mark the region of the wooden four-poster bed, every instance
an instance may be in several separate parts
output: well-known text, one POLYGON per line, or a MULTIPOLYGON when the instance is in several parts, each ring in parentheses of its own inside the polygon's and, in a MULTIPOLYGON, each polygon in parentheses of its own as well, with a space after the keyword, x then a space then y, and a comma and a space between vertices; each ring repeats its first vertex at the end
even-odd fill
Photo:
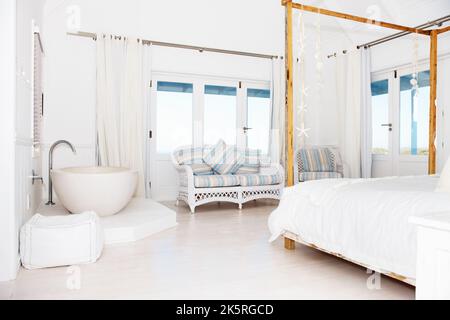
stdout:
MULTIPOLYGON (((390 240, 395 248, 395 242, 412 241, 411 230, 406 233, 405 213, 399 215, 394 211, 379 208, 378 204, 391 195, 392 202, 401 197, 404 204, 416 201, 414 197, 423 197, 422 204, 427 203, 420 213, 427 210, 439 210, 450 207, 450 203, 445 196, 432 194, 437 178, 425 177, 415 180, 411 178, 384 179, 368 182, 345 179, 341 182, 321 182, 322 188, 310 185, 302 190, 302 186, 287 189, 284 204, 282 199, 280 206, 271 216, 269 224, 274 239, 283 235, 286 249, 293 250, 297 242, 336 256, 415 286, 414 272, 402 265, 403 261, 395 261, 395 255, 391 254, 389 263, 380 263, 374 258, 378 255, 366 254, 362 251, 346 249, 345 245, 352 247, 352 241, 360 239, 367 242, 365 249, 379 251, 379 242, 388 247, 390 240), (386 219, 392 219, 390 223, 402 224, 397 229, 391 225, 386 226, 373 219, 376 214, 386 219), (367 228, 365 222, 354 223, 366 214, 371 217, 373 225, 367 228), (377 226, 383 233, 383 239, 375 233, 371 236, 376 237, 369 242, 365 239, 377 226), (371 208, 364 208, 365 202, 354 205, 353 197, 362 197, 371 208), (337 233, 343 230, 348 234, 323 235, 319 233, 337 233), (333 224, 351 224, 351 228, 346 226, 333 228, 333 224), (396 188, 403 188, 410 193, 396 193, 396 188), (347 207, 340 204, 341 199, 346 199, 347 207), (367 234, 354 235, 350 233, 366 232, 367 234), (373 195, 378 195, 379 199, 372 200, 373 195), (340 237, 345 237, 347 242, 341 241, 340 237), (390 190, 390 194, 385 192, 386 188, 390 190), (347 255, 342 252, 354 252, 347 255), (365 190, 365 194, 360 191, 365 190), (295 232, 296 227, 299 232, 295 232)), ((436 150, 435 146, 436 130, 437 66, 438 59, 437 50, 439 34, 450 31, 450 27, 428 30, 404 26, 296 3, 291 0, 281 0, 286 12, 286 149, 287 182, 288 186, 294 186, 294 103, 293 99, 294 85, 293 80, 294 76, 293 25, 293 10, 295 9, 400 31, 406 34, 414 33, 420 35, 430 37, 430 79, 429 146, 428 171, 430 177, 436 173, 436 150)), ((405 251, 411 253, 415 248, 415 244, 408 243, 405 251)), ((396 211, 408 211, 410 207, 397 205, 396 211)), ((397 248, 397 252, 401 252, 403 248, 397 248)))

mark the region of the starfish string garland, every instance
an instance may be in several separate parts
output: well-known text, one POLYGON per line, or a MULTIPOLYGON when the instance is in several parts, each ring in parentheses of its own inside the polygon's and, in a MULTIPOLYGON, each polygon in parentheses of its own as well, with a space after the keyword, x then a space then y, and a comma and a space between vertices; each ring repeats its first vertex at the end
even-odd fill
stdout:
POLYGON ((302 94, 305 98, 306 96, 307 98, 308 94, 309 87, 304 86, 302 89, 302 94))
POLYGON ((296 41, 298 53, 298 63, 299 81, 300 89, 298 93, 300 101, 296 105, 296 120, 297 124, 295 128, 296 135, 297 139, 296 143, 299 147, 305 144, 305 138, 309 138, 308 133, 311 129, 305 127, 305 121, 306 115, 308 111, 308 106, 306 103, 306 97, 308 96, 308 92, 309 88, 305 84, 306 80, 305 69, 306 52, 307 48, 305 30, 304 22, 302 13, 300 13, 298 23, 296 24, 297 28, 298 36, 296 41))
POLYGON ((298 132, 298 137, 300 138, 304 137, 309 138, 308 132, 311 131, 311 128, 306 128, 304 123, 301 123, 299 127, 296 128, 298 132))
POLYGON ((301 115, 308 112, 308 108, 306 104, 300 104, 297 108, 298 115, 301 115))

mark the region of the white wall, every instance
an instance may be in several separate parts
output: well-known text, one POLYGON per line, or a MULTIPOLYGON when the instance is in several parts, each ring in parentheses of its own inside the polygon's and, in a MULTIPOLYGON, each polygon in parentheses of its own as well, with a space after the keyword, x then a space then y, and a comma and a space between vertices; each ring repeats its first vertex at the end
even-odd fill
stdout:
MULTIPOLYGON (((450 156, 450 123, 449 119, 450 115, 450 55, 447 55, 439 60, 438 67, 438 85, 437 92, 438 90, 437 109, 437 166, 438 172, 441 172, 447 160, 450 156)), ((442 38, 441 39, 440 43, 446 42, 450 44, 450 37, 442 38)))
MULTIPOLYGON (((120 34, 163 41, 271 54, 284 55, 284 9, 278 0, 231 0, 224 3, 217 0, 202 0, 192 1, 176 0, 168 2, 155 0, 74 0, 69 2, 62 0, 46 0, 44 33, 46 45, 45 84, 46 90, 44 132, 45 151, 44 156, 44 172, 47 164, 46 154, 51 143, 59 139, 66 139, 73 142, 78 151, 76 156, 64 148, 55 153, 55 167, 74 165, 95 165, 95 42, 89 39, 67 36, 68 22, 78 21, 70 13, 79 12, 79 31, 120 34)), ((167 48, 154 47, 152 66, 154 71, 202 74, 248 79, 270 80, 270 65, 268 61, 167 48)), ((311 129, 307 144, 337 144, 337 111, 335 101, 335 59, 324 59, 325 64, 323 74, 324 86, 320 92, 320 102, 315 87, 316 77, 315 68, 316 14, 305 14, 307 33, 306 79, 310 86, 306 124, 311 129)), ((350 25, 334 18, 321 17, 321 48, 324 55, 352 48, 360 43, 358 39, 375 39, 385 34, 372 28, 352 29, 347 34, 341 29, 350 25)), ((373 51, 373 71, 379 70, 412 61, 412 40, 407 38, 376 47, 373 51)), ((428 55, 428 40, 421 39, 420 58, 428 55)), ((362 4, 351 13, 366 15, 366 4, 362 4)), ((328 5, 320 1, 305 1, 313 5, 328 5)), ((448 52, 448 46, 440 45, 440 52, 448 52)), ((382 19, 393 20, 390 16, 382 13, 382 19)), ((345 5, 332 0, 335 5, 345 5)), ((400 22, 410 24, 409 20, 400 22)))
MULTIPOLYGON (((284 54, 284 10, 278 0, 268 0, 263 2, 256 0, 247 1, 231 0, 224 3, 219 1, 203 0, 191 1, 177 0, 169 2, 154 0, 150 1, 146 0, 76 0, 69 2, 48 0, 46 4, 44 33, 46 45, 45 78, 46 97, 45 101, 44 126, 45 155, 51 143, 59 139, 66 139, 73 142, 78 151, 76 157, 63 148, 55 153, 55 167, 62 167, 72 165, 93 165, 95 161, 95 42, 87 38, 80 38, 66 35, 68 17, 67 10, 80 12, 80 31, 126 35, 162 41, 278 55, 284 54)), ((267 60, 169 48, 153 47, 152 67, 154 71, 212 75, 245 79, 271 80, 271 63, 267 60)), ((44 160, 44 168, 47 163, 46 156, 44 160)))
POLYGON ((16 43, 17 47, 16 62, 17 60, 16 101, 16 174, 16 210, 19 214, 17 220, 19 227, 30 218, 36 211, 41 199, 42 185, 38 182, 32 186, 30 177, 33 169, 36 175, 41 175, 41 158, 37 155, 33 155, 33 141, 32 137, 33 133, 33 106, 34 94, 33 90, 34 68, 34 32, 42 29, 42 15, 45 0, 17 0, 17 38, 16 43))
POLYGON ((18 265, 17 256, 16 233, 15 235, 16 226, 15 222, 14 205, 14 135, 15 85, 15 53, 16 49, 15 44, 15 31, 16 11, 15 0, 6 0, 0 2, 0 37, 2 40, 2 46, 0 50, 0 84, 2 91, 0 98, 0 148, 2 152, 0 159, 0 175, 2 179, 0 186, 0 193, 1 197, 0 206, 0 281, 12 280, 16 274, 18 265))
MULTIPOLYGON (((284 55, 284 9, 278 0, 231 0, 226 2, 206 0, 189 1, 179 0, 168 2, 160 1, 126 0, 77 0, 66 3, 55 0, 48 0, 45 12, 45 35, 47 47, 45 74, 46 98, 44 139, 48 148, 53 141, 64 138, 74 143, 79 152, 74 156, 67 150, 58 151, 55 156, 55 166, 60 167, 74 164, 91 165, 95 162, 94 150, 95 138, 95 42, 89 39, 66 36, 68 11, 80 11, 80 31, 100 32, 134 36, 162 41, 278 55, 284 55)), ((199 74, 270 81, 270 62, 265 60, 166 48, 154 47, 152 67, 155 71, 199 74)), ((323 94, 320 106, 317 101, 311 101, 306 125, 312 128, 308 144, 333 143, 335 136, 334 132, 321 129, 335 125, 336 113, 333 94, 323 94)), ((336 22, 330 19, 328 27, 322 29, 322 44, 324 53, 346 48, 349 41, 336 22)), ((334 64, 326 59, 324 73, 325 85, 321 93, 334 92, 334 64)), ((309 47, 307 60, 312 64, 306 70, 308 79, 315 81, 314 56, 315 35, 308 37, 309 47)), ((314 33, 314 16, 310 16, 307 22, 309 32, 314 33)), ((312 97, 315 88, 310 88, 312 97)))
POLYGON ((41 22, 43 1, 29 0, 5 0, 0 3, 0 11, 2 50, 0 61, 2 70, 0 85, 2 91, 1 126, 1 145, 2 155, 0 164, 2 181, 0 193, 2 197, 0 212, 0 281, 15 279, 18 266, 18 233, 21 226, 34 212, 40 200, 38 187, 32 187, 30 178, 31 170, 38 160, 33 160, 31 155, 32 143, 31 135, 32 107, 32 54, 33 20, 38 26, 41 22))

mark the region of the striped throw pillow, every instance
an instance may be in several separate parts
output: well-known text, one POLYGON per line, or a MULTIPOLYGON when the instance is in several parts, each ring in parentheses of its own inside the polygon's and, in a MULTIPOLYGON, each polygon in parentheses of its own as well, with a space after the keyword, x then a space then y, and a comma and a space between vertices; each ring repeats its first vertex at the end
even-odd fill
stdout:
POLYGON ((219 141, 204 158, 204 162, 210 166, 217 174, 224 175, 235 174, 243 164, 245 160, 244 154, 237 148, 234 146, 227 146, 223 140, 219 140, 219 141))
POLYGON ((244 162, 243 164, 236 173, 237 174, 241 175, 242 174, 254 174, 259 173, 260 169, 261 150, 255 150, 247 148, 243 150, 244 154, 244 162))
POLYGON ((191 164, 190 167, 192 168, 193 172, 194 175, 199 176, 213 175, 214 173, 211 167, 205 163, 200 163, 202 164, 191 164))
POLYGON ((204 164, 203 163, 203 148, 201 147, 187 147, 185 148, 179 149, 175 155, 176 161, 177 161, 179 165, 204 164))

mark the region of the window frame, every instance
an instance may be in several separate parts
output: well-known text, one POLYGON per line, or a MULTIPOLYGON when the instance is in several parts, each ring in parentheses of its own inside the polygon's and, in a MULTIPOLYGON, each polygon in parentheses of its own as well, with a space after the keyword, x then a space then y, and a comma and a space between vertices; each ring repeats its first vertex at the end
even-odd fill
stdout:
MULTIPOLYGON (((400 153, 400 102, 401 104, 400 95, 400 81, 401 77, 413 73, 412 67, 410 64, 395 68, 391 68, 373 72, 371 78, 371 83, 382 80, 389 80, 389 114, 390 120, 393 125, 394 129, 389 138, 389 155, 372 154, 373 160, 382 161, 393 161, 394 167, 398 165, 399 162, 408 162, 412 163, 419 162, 428 162, 428 155, 406 155, 400 153)), ((429 70, 429 66, 426 62, 422 62, 417 65, 417 71, 418 73, 429 70)), ((395 168, 396 172, 398 172, 398 168, 395 168)))
POLYGON ((151 83, 152 82, 150 98, 147 108, 146 125, 146 129, 153 132, 153 138, 148 140, 148 157, 152 154, 160 158, 168 159, 171 155, 165 154, 157 155, 156 144, 156 123, 155 123, 157 108, 157 83, 160 81, 190 83, 193 85, 192 124, 192 143, 196 146, 204 146, 204 127, 205 89, 205 85, 236 87, 237 91, 236 120, 236 145, 242 148, 247 147, 247 138, 242 129, 247 126, 248 113, 247 96, 247 89, 261 89, 268 90, 272 93, 272 89, 269 81, 215 76, 208 75, 177 73, 153 71, 151 83))
MULTIPOLYGON (((191 137, 193 137, 194 127, 193 125, 194 121, 194 104, 195 100, 194 93, 195 88, 194 83, 186 79, 176 79, 172 80, 160 78, 152 81, 152 88, 154 92, 152 95, 152 101, 155 102, 154 106, 154 110, 150 110, 151 113, 155 120, 156 121, 150 124, 153 129, 149 129, 152 133, 152 140, 154 140, 154 147, 153 145, 155 155, 168 155, 164 153, 158 153, 158 137, 157 122, 158 116, 157 112, 158 94, 158 82, 162 82, 183 83, 192 85, 192 105, 191 116, 192 120, 191 127, 191 137)), ((195 142, 191 139, 192 143, 195 142)))
MULTIPOLYGON (((397 78, 398 78, 397 82, 398 82, 396 91, 397 95, 396 97, 397 101, 397 105, 399 109, 398 112, 398 116, 396 120, 398 123, 398 138, 397 136, 398 142, 397 151, 399 155, 399 159, 402 161, 413 162, 428 162, 429 155, 415 155, 407 154, 409 155, 401 154, 400 145, 400 123, 401 119, 400 118, 401 94, 400 81, 401 77, 414 73, 411 71, 411 67, 398 69, 397 78)), ((429 65, 425 64, 420 64, 417 68, 417 73, 425 71, 429 71, 429 65)), ((428 136, 427 139, 428 141, 428 136)))
POLYGON ((236 88, 236 120, 235 124, 236 134, 236 139, 235 144, 239 145, 239 136, 240 136, 238 128, 241 126, 242 119, 240 115, 241 111, 240 101, 241 97, 241 92, 239 85, 239 81, 235 79, 220 78, 214 77, 202 77, 200 76, 198 80, 199 85, 203 88, 200 90, 201 96, 198 100, 202 102, 202 105, 198 109, 202 111, 198 119, 201 119, 201 122, 199 132, 201 131, 201 136, 195 138, 200 144, 202 146, 206 145, 205 140, 205 86, 209 85, 214 86, 232 87, 236 88))
MULTIPOLYGON (((273 93, 270 84, 245 82, 247 83, 242 83, 242 89, 244 90, 245 94, 245 109, 243 122, 245 127, 249 126, 248 120, 249 116, 248 111, 249 113, 248 102, 248 89, 253 89, 268 90, 270 94, 270 107, 272 110, 273 105, 272 103, 273 93)), ((269 146, 268 144, 267 149, 267 154, 264 155, 268 156, 270 153, 270 138, 271 132, 270 128, 268 134, 267 132, 269 146)), ((251 147, 248 144, 248 135, 244 134, 245 142, 242 144, 249 148, 251 147)), ((271 122, 271 120, 269 117, 269 122, 271 122)), ((271 110, 270 115, 273 111, 271 110)))
MULTIPOLYGON (((393 94, 395 86, 394 70, 390 71, 377 73, 372 74, 371 83, 377 82, 379 81, 388 80, 388 114, 389 118, 388 120, 395 124, 394 109, 394 103, 395 97, 393 97, 393 94)), ((391 159, 394 155, 395 146, 394 131, 388 137, 388 154, 376 154, 372 153, 373 160, 383 160, 385 161, 391 159)), ((371 125, 372 129, 371 138, 372 140, 373 128, 373 120, 371 116, 371 121, 372 121, 371 125)), ((370 145, 372 145, 372 141, 370 141, 370 145)), ((371 151, 373 153, 373 147, 371 151)))

